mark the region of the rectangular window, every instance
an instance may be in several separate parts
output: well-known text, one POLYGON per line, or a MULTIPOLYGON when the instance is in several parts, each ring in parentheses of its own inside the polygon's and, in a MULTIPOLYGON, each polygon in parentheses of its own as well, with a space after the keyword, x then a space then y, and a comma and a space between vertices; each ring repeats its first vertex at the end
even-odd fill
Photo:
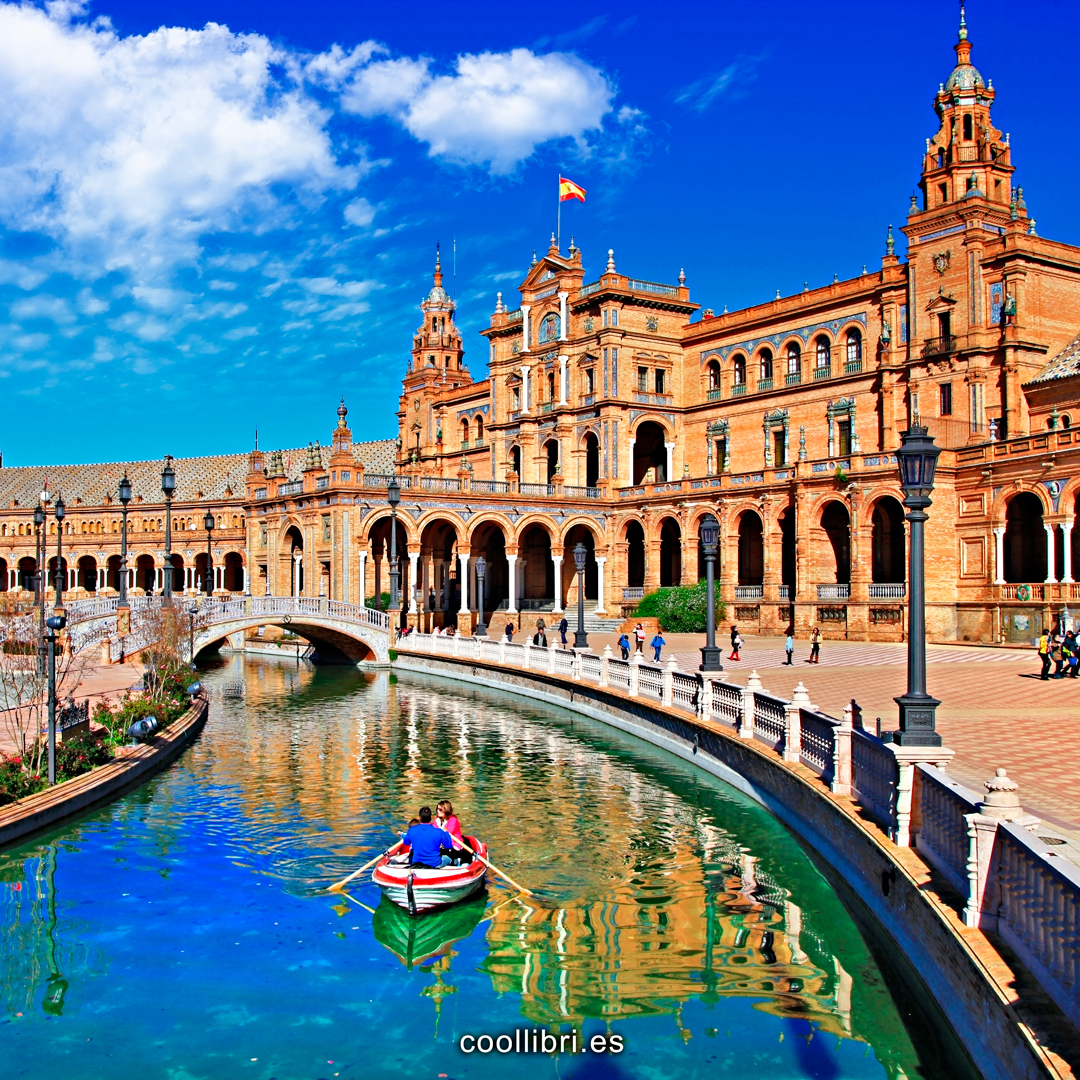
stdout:
POLYGON ((939 414, 944 417, 952 415, 952 388, 951 383, 944 383, 939 386, 940 400, 940 405, 939 414))
POLYGON ((349 482, 351 479, 351 472, 347 470, 341 472, 341 478, 343 482, 349 482))
POLYGON ((905 304, 900 306, 900 338, 901 342, 906 344, 909 338, 908 317, 908 306, 905 304))
POLYGON ((638 383, 637 388, 640 393, 648 393, 648 379, 649 369, 646 367, 638 367, 638 383))
POLYGON ((1004 287, 1002 282, 998 282, 990 285, 990 325, 999 325, 1002 320, 1002 314, 1004 303, 1004 287))
POLYGON ((665 394, 665 372, 658 368, 655 372, 655 392, 658 394, 665 394))
POLYGON ((519 387, 514 387, 512 390, 512 411, 520 411, 521 392, 519 387))
POLYGON ((331 523, 331 519, 329 515, 322 515, 323 533, 323 540, 330 540, 331 523))
POLYGON ((838 421, 838 455, 841 457, 848 457, 851 452, 851 423, 850 419, 843 419, 838 421))
POLYGON ((723 438, 715 440, 715 469, 717 473, 723 472, 725 468, 727 452, 727 440, 723 438))
POLYGON ((593 368, 585 369, 586 395, 592 395, 595 391, 595 373, 593 368))
POLYGON ((784 428, 773 430, 773 438, 774 450, 773 457, 775 466, 780 467, 786 465, 786 456, 785 445, 786 441, 784 428))
POLYGON ((261 528, 260 537, 260 542, 261 546, 265 548, 267 545, 267 529, 265 526, 261 528))
POLYGON ((618 326, 618 316, 619 314, 617 309, 613 309, 611 312, 611 326, 616 327, 618 326))
POLYGON ((609 323, 609 313, 608 309, 604 309, 602 313, 602 327, 608 327, 609 323))

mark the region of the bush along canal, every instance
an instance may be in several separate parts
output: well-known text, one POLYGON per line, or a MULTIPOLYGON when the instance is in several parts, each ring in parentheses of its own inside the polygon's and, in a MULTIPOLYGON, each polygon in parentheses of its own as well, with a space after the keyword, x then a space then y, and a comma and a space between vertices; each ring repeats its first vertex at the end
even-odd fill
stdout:
POLYGON ((944 1078, 963 1080, 976 1074, 954 1038, 906 973, 904 963, 837 894, 805 849, 766 811, 710 776, 598 723, 511 695, 430 678, 234 657, 204 676, 213 696, 210 720, 200 739, 170 769, 116 802, 21 846, 0 852, 3 924, 0 940, 4 1076, 82 1080, 354 1077, 715 1078, 719 1071, 782 1078, 944 1078), (466 831, 488 843, 492 859, 535 895, 519 895, 490 873, 485 893, 417 920, 390 904, 364 874, 337 895, 324 890, 396 840, 421 805, 451 799, 466 831))

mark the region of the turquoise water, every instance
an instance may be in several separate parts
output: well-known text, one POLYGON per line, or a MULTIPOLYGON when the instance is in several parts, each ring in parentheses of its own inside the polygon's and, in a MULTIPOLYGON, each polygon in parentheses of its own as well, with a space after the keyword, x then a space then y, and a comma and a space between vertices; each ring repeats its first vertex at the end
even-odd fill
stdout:
POLYGON ((0 1020, 4 1076, 163 1080, 332 1078, 714 1078, 720 1070, 773 1078, 965 1077, 973 1074, 954 1042, 897 973, 896 957, 871 943, 802 847, 768 814, 718 781, 598 724, 506 694, 421 677, 233 658, 206 676, 216 691, 206 732, 175 766, 138 791, 52 835, 0 854, 3 931, 0 947, 0 1020), (537 894, 516 897, 495 879, 477 901, 414 922, 384 904, 365 876, 346 897, 319 891, 389 844, 419 806, 451 797, 467 831, 487 839, 494 861, 537 894), (563 1053, 463 1053, 460 1038, 517 1032, 566 1036, 563 1053), (595 1036, 622 1038, 623 1052, 571 1052, 573 1032, 579 1048, 595 1036), (242 699, 222 693, 243 684, 242 699))

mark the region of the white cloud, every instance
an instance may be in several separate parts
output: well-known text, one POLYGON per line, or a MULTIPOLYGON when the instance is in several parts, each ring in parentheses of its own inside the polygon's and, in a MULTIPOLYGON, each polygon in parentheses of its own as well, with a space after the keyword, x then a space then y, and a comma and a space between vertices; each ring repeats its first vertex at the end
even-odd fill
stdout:
POLYGON ((342 107, 363 116, 390 115, 416 138, 429 144, 431 154, 462 164, 488 165, 494 174, 508 174, 540 145, 551 140, 571 139, 583 145, 589 132, 600 130, 616 89, 602 73, 573 55, 558 53, 539 55, 524 47, 501 53, 465 54, 457 57, 452 74, 431 74, 431 59, 396 58, 375 60, 357 70, 342 95, 342 107))
POLYGON ((377 209, 365 198, 361 197, 347 204, 343 213, 345 220, 352 225, 359 227, 364 227, 372 223, 377 209))
POLYGON ((109 306, 108 302, 98 297, 88 288, 84 288, 78 293, 77 303, 80 313, 87 316, 95 316, 108 310, 109 306))
POLYGON ((707 110, 719 97, 726 95, 737 97, 742 93, 747 83, 753 79, 758 65, 764 60, 764 56, 740 56, 720 71, 712 73, 683 87, 676 95, 675 101, 700 112, 707 110))
POLYGON ((243 327, 237 327, 228 331, 221 336, 225 339, 232 341, 237 341, 247 337, 258 335, 258 328, 254 326, 245 326, 243 327))
POLYGON ((10 307, 11 314, 16 318, 22 320, 41 318, 48 318, 58 325, 65 325, 74 322, 76 317, 66 299, 42 294, 13 301, 10 307))
POLYGON ((0 221, 12 228, 46 232, 86 266, 131 270, 138 280, 154 280, 176 265, 196 260, 200 235, 213 230, 241 230, 273 220, 287 221, 291 210, 272 193, 272 185, 291 185, 309 199, 355 186, 358 170, 338 163, 324 126, 330 116, 303 86, 279 74, 289 58, 262 36, 236 34, 212 22, 201 30, 162 28, 143 36, 119 37, 106 21, 79 22, 80 4, 60 1, 47 12, 28 4, 0 3, 0 144, 5 147, 0 172, 0 221))
POLYGON ((223 280, 212 280, 208 282, 208 286, 211 290, 226 291, 234 291, 237 287, 237 283, 233 281, 223 280))

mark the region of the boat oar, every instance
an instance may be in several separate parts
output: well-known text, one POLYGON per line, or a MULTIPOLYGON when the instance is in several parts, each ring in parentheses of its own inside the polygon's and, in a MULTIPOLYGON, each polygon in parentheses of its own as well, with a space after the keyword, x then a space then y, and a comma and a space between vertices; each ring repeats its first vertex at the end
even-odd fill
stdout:
MULTIPOLYGON (((375 909, 358 900, 346 892, 342 892, 343 896, 372 914, 375 915, 375 909)), ((339 910, 335 908, 334 911, 339 910)))
MULTIPOLYGON (((531 896, 535 895, 532 891, 526 888, 515 881, 508 875, 478 853, 463 839, 460 844, 463 848, 471 853, 487 867, 511 884, 516 889, 521 892, 531 896)), ((451 838, 456 840, 456 836, 451 838)))
POLYGON ((372 859, 357 870, 340 881, 326 888, 328 892, 335 892, 340 891, 343 886, 357 877, 376 863, 381 859, 395 851, 402 846, 403 841, 399 841, 398 843, 372 859))

